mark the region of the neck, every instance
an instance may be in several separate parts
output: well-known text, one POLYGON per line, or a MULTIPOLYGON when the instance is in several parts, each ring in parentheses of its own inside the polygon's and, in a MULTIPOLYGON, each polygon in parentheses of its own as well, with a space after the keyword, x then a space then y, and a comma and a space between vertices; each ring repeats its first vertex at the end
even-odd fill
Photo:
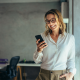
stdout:
POLYGON ((51 35, 55 37, 59 36, 59 31, 52 31, 51 35))

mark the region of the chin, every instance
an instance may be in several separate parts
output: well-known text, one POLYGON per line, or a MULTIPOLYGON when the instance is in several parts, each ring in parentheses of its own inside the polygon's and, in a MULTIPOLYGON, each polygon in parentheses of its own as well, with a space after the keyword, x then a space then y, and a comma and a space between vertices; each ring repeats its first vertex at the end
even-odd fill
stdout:
POLYGON ((52 32, 60 30, 57 28, 55 28, 50 30, 54 31, 52 32))

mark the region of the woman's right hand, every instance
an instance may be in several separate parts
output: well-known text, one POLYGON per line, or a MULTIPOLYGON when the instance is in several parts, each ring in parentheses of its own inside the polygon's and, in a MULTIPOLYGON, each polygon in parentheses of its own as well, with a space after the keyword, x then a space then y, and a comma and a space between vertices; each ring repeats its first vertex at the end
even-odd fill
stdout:
POLYGON ((37 46, 37 50, 38 52, 42 52, 44 48, 46 48, 48 46, 46 42, 45 44, 45 41, 43 41, 39 43, 40 39, 39 38, 36 42, 37 46))

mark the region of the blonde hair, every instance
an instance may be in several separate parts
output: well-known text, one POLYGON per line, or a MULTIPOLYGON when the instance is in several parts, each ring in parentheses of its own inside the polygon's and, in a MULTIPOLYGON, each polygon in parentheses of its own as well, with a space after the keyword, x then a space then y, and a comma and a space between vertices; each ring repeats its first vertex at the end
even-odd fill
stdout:
MULTIPOLYGON (((55 15, 56 21, 58 21, 60 26, 59 29, 59 34, 63 34, 63 36, 66 28, 65 22, 64 24, 63 19, 63 18, 60 12, 61 11, 59 11, 56 9, 52 9, 47 12, 46 13, 44 17, 45 21, 46 20, 46 16, 49 14, 51 14, 55 15)), ((49 29, 49 28, 46 23, 45 28, 46 28, 45 32, 44 32, 47 37, 48 33, 52 34, 50 33, 52 33, 51 29, 49 29)))

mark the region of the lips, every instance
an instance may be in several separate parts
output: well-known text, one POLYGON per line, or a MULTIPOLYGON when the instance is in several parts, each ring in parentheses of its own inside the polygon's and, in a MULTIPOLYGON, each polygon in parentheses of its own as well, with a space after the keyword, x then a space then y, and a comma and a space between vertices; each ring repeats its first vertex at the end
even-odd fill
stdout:
POLYGON ((55 27, 56 25, 52 26, 49 27, 55 27))

